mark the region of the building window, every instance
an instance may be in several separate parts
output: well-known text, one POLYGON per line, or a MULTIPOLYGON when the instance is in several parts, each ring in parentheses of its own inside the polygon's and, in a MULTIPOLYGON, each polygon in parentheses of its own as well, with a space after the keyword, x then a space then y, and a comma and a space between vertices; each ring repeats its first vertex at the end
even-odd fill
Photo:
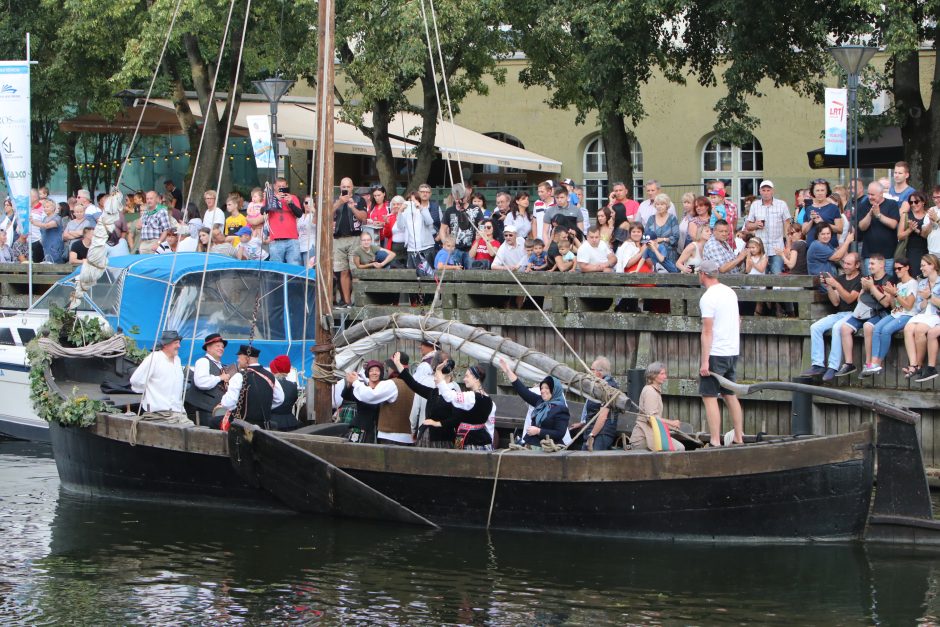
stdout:
MULTIPOLYGON (((584 152, 583 164, 585 197, 585 202, 590 213, 595 214, 597 210, 607 204, 609 193, 609 182, 607 174, 607 162, 605 149, 602 137, 598 136, 589 142, 584 152)), ((631 152, 633 167, 633 198, 639 198, 643 197, 643 155, 641 147, 637 141, 632 141, 631 146, 631 152)))
POLYGON ((763 178, 763 153, 761 144, 755 137, 740 146, 721 141, 716 137, 712 137, 705 145, 702 152, 702 179, 703 185, 711 180, 722 180, 732 200, 740 204, 745 197, 758 194, 758 185, 763 178))

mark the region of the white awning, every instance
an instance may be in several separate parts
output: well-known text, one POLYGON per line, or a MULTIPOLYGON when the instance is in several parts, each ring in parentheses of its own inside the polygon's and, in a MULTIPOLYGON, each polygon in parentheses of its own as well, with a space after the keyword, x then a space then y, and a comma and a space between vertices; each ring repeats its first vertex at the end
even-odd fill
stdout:
MULTIPOLYGON (((438 122, 435 145, 443 158, 455 161, 559 174, 562 165, 559 161, 519 148, 449 122, 438 122)), ((288 97, 278 105, 278 132, 290 148, 313 149, 316 139, 316 110, 313 99, 288 97)), ((334 128, 334 150, 341 153, 374 156, 375 152, 371 141, 357 127, 336 118, 334 128)), ((421 116, 400 112, 389 125, 390 134, 402 137, 417 137, 422 124, 421 116)), ((246 117, 250 115, 269 115, 268 101, 242 100, 235 121, 236 126, 247 129, 246 117)), ((416 144, 392 138, 391 145, 394 156, 400 158, 414 158, 413 151, 416 144)), ((171 100, 151 100, 149 104, 173 110, 171 100)), ((198 100, 190 99, 190 106, 195 116, 202 116, 198 100)), ((371 125, 371 116, 366 115, 365 126, 371 125)), ((217 105, 221 114, 225 103, 220 101, 217 105)))

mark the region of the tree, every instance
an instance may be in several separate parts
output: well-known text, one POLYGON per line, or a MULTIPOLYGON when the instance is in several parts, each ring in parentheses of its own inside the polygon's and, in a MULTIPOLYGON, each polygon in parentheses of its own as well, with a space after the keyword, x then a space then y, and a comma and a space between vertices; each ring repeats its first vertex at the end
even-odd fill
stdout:
MULTIPOLYGON (((368 0, 351 0, 341 6, 337 19, 337 47, 347 86, 338 90, 342 107, 341 115, 370 138, 376 153, 376 164, 380 180, 387 189, 395 191, 398 178, 390 142, 396 131, 408 139, 419 135, 414 152, 416 163, 411 179, 413 183, 426 182, 434 158, 438 111, 434 88, 435 80, 425 36, 425 24, 419 3, 394 0, 378 5, 368 0), (420 129, 390 129, 390 122, 402 111, 418 114, 423 119, 420 129), (421 87, 421 103, 411 103, 407 93, 419 83, 421 87)), ((484 76, 491 75, 502 81, 503 72, 497 67, 498 58, 508 52, 508 43, 499 28, 501 20, 501 4, 499 0, 445 0, 434 3, 451 101, 455 115, 460 102, 471 92, 486 94, 484 76)), ((444 79, 438 65, 436 82, 443 101, 444 79)), ((426 13, 435 53, 436 45, 431 15, 426 13)))
POLYGON ((546 88, 549 92, 546 102, 553 108, 574 108, 577 113, 576 123, 583 124, 590 113, 597 113, 606 150, 608 178, 625 181, 632 188, 633 167, 630 147, 633 137, 625 122, 627 118, 634 126, 647 115, 639 91, 657 69, 669 80, 682 83, 677 22, 671 17, 682 14, 683 0, 649 0, 645 2, 618 0, 612 2, 564 0, 550 2, 546 0, 522 0, 511 4, 509 17, 517 47, 524 52, 529 63, 519 76, 525 86, 546 88))

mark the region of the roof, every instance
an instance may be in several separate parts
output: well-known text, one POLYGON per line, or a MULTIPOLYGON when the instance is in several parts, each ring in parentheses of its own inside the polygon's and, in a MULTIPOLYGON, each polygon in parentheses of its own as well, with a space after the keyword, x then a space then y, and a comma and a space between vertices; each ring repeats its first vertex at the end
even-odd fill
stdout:
MULTIPOLYGON (((444 159, 549 173, 560 173, 561 162, 498 140, 450 122, 438 121, 435 145, 444 159)), ((278 107, 278 131, 291 148, 312 150, 316 141, 316 106, 313 98, 294 97, 282 100, 278 107)), ((63 121, 59 126, 64 130, 91 132, 116 132, 132 133, 143 110, 143 99, 139 99, 134 106, 126 109, 112 121, 96 115, 81 116, 63 121)), ((422 127, 422 117, 411 113, 398 113, 389 124, 392 153, 398 158, 413 158, 419 137, 410 133, 422 127)), ((141 127, 141 134, 182 134, 172 101, 166 99, 153 99, 146 107, 141 127)), ((355 126, 335 117, 334 122, 334 152, 370 156, 375 156, 372 141, 355 126)), ((248 135, 247 115, 269 116, 270 110, 269 102, 242 98, 233 128, 233 133, 240 136, 248 135)), ((188 101, 193 115, 201 119, 202 111, 198 99, 193 98, 188 101)), ((216 100, 220 115, 225 107, 225 100, 216 100)), ((372 124, 371 115, 367 113, 362 124, 368 126, 372 124)))

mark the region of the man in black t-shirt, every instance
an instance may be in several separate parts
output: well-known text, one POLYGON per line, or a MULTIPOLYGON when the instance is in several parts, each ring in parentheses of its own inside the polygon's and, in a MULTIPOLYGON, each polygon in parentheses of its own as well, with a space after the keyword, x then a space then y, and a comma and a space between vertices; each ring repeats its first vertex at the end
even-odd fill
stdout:
POLYGON ((881 254, 885 261, 885 272, 889 275, 893 275, 894 253, 898 243, 897 229, 900 218, 899 203, 885 197, 883 185, 876 181, 868 185, 868 196, 858 203, 858 241, 862 242, 862 273, 867 277, 870 273, 868 261, 875 254, 881 254))
POLYGON ((349 260, 352 253, 359 244, 359 239, 362 232, 361 227, 367 220, 366 202, 360 195, 353 193, 353 182, 351 178, 345 176, 340 183, 340 197, 334 201, 334 218, 333 271, 340 273, 340 287, 343 301, 338 307, 347 307, 351 305, 352 297, 351 293, 352 283, 349 260))
POLYGON ((481 208, 469 204, 463 198, 455 198, 455 204, 447 209, 442 216, 439 234, 441 241, 448 236, 454 237, 457 249, 466 252, 470 250, 477 237, 477 230, 483 218, 483 212, 481 208))
POLYGON ((860 281, 861 290, 858 300, 858 304, 850 317, 835 325, 832 330, 832 339, 833 343, 841 340, 843 354, 845 362, 835 374, 836 377, 843 377, 857 371, 857 367, 853 364, 853 340, 855 332, 859 330, 866 321, 874 324, 891 313, 889 308, 893 301, 893 297, 885 292, 882 286, 891 279, 885 272, 885 258, 879 253, 874 253, 869 257, 870 271, 870 276, 862 277, 860 281))
POLYGON ((89 248, 92 242, 94 227, 86 226, 83 230, 82 238, 73 241, 70 249, 68 262, 74 265, 78 265, 82 264, 84 259, 87 258, 89 248))
POLYGON ((835 327, 840 323, 852 316, 861 288, 861 276, 859 272, 860 259, 856 252, 846 253, 841 262, 844 273, 836 278, 827 273, 824 281, 827 297, 837 311, 811 324, 811 350, 812 366, 800 376, 816 376, 823 375, 823 382, 832 381, 842 361, 842 345, 835 327), (832 331, 834 339, 831 346, 827 369, 826 360, 824 335, 825 331, 832 331))

